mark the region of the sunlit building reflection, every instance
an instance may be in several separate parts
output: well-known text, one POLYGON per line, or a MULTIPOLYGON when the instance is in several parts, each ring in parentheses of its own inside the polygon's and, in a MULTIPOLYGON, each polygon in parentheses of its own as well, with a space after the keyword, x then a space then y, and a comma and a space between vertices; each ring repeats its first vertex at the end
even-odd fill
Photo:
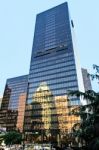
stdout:
POLYGON ((5 128, 6 131, 19 130, 21 132, 23 132, 24 122, 24 117, 26 101, 27 92, 28 80, 28 75, 26 75, 22 76, 13 78, 7 79, 5 88, 2 101, 0 113, 0 126, 1 128, 5 128))

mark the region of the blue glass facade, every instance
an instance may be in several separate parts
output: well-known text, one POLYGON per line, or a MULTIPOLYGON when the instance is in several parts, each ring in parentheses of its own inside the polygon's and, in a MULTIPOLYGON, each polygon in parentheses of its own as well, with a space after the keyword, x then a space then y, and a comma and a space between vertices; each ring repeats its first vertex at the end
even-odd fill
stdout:
POLYGON ((29 89, 28 102, 31 102, 33 93, 35 92, 37 88, 42 82, 46 82, 50 89, 53 93, 53 95, 61 95, 66 94, 66 90, 77 90, 78 88, 77 78, 75 62, 72 39, 71 32, 70 21, 69 16, 67 3, 65 3, 61 5, 44 12, 37 15, 33 45, 32 54, 29 77, 29 89))
POLYGON ((19 98, 22 93, 27 93, 28 80, 28 76, 26 74, 25 76, 15 77, 17 78, 12 78, 7 80, 7 85, 10 90, 11 88, 11 93, 9 101, 8 109, 17 110, 18 110, 19 98))
POLYGON ((67 4, 66 3, 58 7, 58 6, 53 9, 51 9, 42 13, 38 14, 37 17, 35 29, 34 41, 33 46, 33 53, 41 51, 39 52, 45 51, 49 49, 57 47, 61 45, 62 45, 66 44, 64 45, 68 46, 69 50, 71 50, 71 41, 72 41, 70 31, 69 17, 67 4), (70 46, 67 45, 69 45, 70 43, 70 46))
POLYGON ((74 124, 72 122, 77 120, 68 120, 68 110, 67 106, 70 105, 79 105, 81 100, 76 98, 78 97, 71 97, 71 102, 68 104, 66 96, 67 96, 68 89, 69 90, 77 90, 79 89, 77 73, 77 68, 76 64, 73 44, 72 33, 71 28, 73 28, 73 22, 71 21, 69 16, 68 5, 67 3, 64 3, 51 9, 41 13, 37 15, 35 29, 31 60, 29 76, 29 84, 27 102, 26 106, 25 121, 25 128, 24 128, 27 133, 30 132, 35 133, 36 131, 41 134, 42 132, 50 137, 50 133, 54 134, 57 133, 61 132, 61 131, 66 133, 70 128, 70 124, 74 124), (63 123, 61 119, 62 117, 65 122, 63 123), (60 126, 62 124, 64 127, 60 126), (62 115, 63 112, 63 117, 62 115))
POLYGON ((2 102, 0 113, 0 123, 1 127, 6 128, 7 132, 8 131, 19 129, 21 132, 23 129, 24 116, 25 108, 26 98, 27 94, 28 80, 28 75, 23 75, 25 76, 15 77, 16 78, 7 79, 6 85, 5 88, 3 97, 2 102), (20 120, 21 124, 20 126, 19 122, 20 120))

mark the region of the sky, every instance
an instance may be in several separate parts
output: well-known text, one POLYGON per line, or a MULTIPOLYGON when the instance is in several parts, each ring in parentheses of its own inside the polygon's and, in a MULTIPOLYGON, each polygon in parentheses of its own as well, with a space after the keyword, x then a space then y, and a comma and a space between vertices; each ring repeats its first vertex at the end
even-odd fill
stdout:
MULTIPOLYGON (((28 74, 29 70, 31 55, 34 31, 35 24, 36 14, 46 10, 60 4, 67 1, 63 0, 11 0, 0 0, 0 97, 2 97, 4 90, 5 85, 6 83, 6 79, 22 75, 28 74)), ((98 17, 99 11, 99 0, 67 0, 71 17, 73 19, 75 27, 75 31, 78 49, 79 51, 79 56, 80 62, 82 67, 87 68, 89 72, 92 72, 92 65, 95 64, 99 65, 99 61, 98 63, 99 57, 99 15, 98 17)), ((94 83, 93 85, 94 89, 97 89, 97 85, 94 83)))

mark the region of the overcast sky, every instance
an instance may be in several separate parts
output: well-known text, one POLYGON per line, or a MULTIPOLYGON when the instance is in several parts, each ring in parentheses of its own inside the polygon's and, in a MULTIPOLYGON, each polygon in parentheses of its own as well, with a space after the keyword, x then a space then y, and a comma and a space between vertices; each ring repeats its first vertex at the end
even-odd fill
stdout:
MULTIPOLYGON (((27 74, 28 74, 29 70, 30 61, 34 30, 36 15, 38 13, 48 9, 64 2, 66 1, 64 0, 0 0, 0 97, 1 95, 2 97, 7 77, 8 78, 14 77, 22 75, 27 74)), ((66 0, 68 1, 70 13, 73 20, 74 20, 75 30, 79 52, 80 61, 82 67, 88 68, 89 71, 92 71, 92 65, 95 64, 99 65, 99 11, 99 0, 66 0)), ((96 87, 96 83, 94 87, 95 89, 96 87)))

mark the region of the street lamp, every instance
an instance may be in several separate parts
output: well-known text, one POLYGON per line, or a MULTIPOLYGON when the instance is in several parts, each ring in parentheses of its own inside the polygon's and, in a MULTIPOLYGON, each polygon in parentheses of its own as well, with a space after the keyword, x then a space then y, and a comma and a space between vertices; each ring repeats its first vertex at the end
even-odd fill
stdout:
POLYGON ((25 146, 24 139, 25 139, 25 135, 23 131, 22 138, 22 140, 23 144, 22 142, 23 146, 23 150, 24 150, 25 146))

